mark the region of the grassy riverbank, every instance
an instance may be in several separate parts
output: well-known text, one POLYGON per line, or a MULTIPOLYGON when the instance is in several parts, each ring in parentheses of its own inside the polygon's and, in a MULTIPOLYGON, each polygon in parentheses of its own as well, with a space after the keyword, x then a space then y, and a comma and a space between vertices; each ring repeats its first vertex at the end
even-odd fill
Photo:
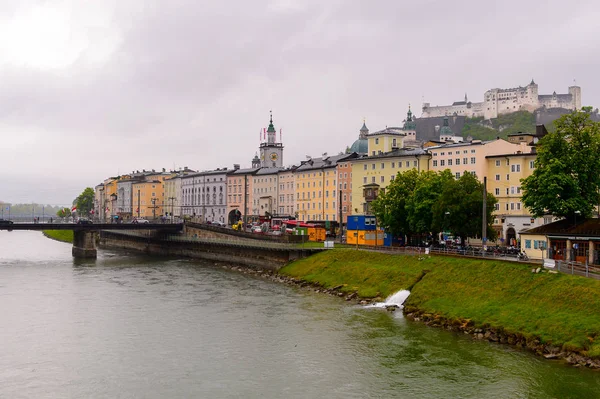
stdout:
POLYGON ((343 284, 342 292, 356 292, 362 297, 385 297, 401 289, 410 289, 411 293, 405 305, 421 311, 454 320, 470 321, 476 326, 495 328, 509 334, 520 334, 527 338, 538 337, 542 343, 555 345, 567 350, 577 351, 597 359, 600 355, 600 281, 561 274, 531 273, 531 266, 509 262, 443 257, 423 257, 396 255, 344 249, 334 249, 295 262, 281 269, 280 273, 325 286, 329 288, 343 284))
POLYGON ((73 241, 73 231, 71 230, 43 230, 43 234, 47 237, 55 240, 63 242, 72 243, 73 241))

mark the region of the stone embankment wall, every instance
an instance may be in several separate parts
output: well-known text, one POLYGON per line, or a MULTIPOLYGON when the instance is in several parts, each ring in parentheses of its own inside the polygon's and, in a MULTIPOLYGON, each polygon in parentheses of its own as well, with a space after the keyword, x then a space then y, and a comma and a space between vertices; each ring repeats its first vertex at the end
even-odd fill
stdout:
POLYGON ((240 242, 202 242, 169 240, 165 237, 157 236, 139 236, 109 232, 102 232, 100 236, 100 246, 133 250, 153 255, 168 256, 177 256, 195 258, 246 266, 252 268, 259 268, 276 271, 291 261, 309 256, 321 249, 283 248, 261 247, 255 244, 251 246, 240 242))
POLYGON ((291 243, 298 243, 302 242, 302 236, 289 235, 289 234, 278 236, 237 231, 229 228, 218 227, 206 224, 190 223, 189 222, 185 224, 185 229, 184 234, 188 237, 192 237, 216 239, 221 239, 231 241, 245 241, 250 240, 268 242, 291 243))

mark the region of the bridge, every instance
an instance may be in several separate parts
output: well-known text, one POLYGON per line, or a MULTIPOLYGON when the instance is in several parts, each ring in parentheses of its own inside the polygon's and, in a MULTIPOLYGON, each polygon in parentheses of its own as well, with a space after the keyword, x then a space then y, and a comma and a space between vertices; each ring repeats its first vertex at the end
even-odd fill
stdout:
POLYGON ((4 223, 0 225, 0 230, 14 231, 15 230, 35 230, 39 231, 46 230, 71 230, 74 232, 72 254, 75 258, 96 258, 97 254, 96 243, 99 231, 108 230, 112 231, 117 230, 136 230, 153 231, 169 233, 179 232, 183 230, 183 224, 159 224, 155 223, 143 224, 124 224, 116 223, 112 224, 108 223, 96 224, 58 223, 4 223))

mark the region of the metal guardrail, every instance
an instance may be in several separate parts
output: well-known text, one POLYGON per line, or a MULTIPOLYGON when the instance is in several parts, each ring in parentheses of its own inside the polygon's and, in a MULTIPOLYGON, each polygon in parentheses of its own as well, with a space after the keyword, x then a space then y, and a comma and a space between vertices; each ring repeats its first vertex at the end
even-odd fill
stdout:
POLYGON ((556 260, 555 263, 555 270, 562 273, 581 276, 600 280, 600 266, 596 265, 591 265, 578 262, 570 261, 564 261, 556 260))

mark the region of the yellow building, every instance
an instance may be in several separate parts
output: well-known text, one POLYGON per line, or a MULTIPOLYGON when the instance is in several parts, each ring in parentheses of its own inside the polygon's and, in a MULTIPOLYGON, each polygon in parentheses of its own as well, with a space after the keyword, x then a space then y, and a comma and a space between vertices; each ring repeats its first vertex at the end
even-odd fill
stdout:
POLYGON ((294 171, 294 179, 296 191, 296 212, 300 221, 337 221, 339 212, 339 199, 338 178, 340 163, 356 158, 357 155, 353 153, 319 158, 314 158, 307 161, 303 161, 299 167, 294 171))
POLYGON ((399 128, 386 128, 386 129, 372 133, 367 134, 368 146, 368 154, 371 156, 379 155, 390 152, 396 149, 403 148, 406 135, 403 129, 399 128))
POLYGON ((174 173, 164 172, 153 172, 146 173, 143 181, 137 181, 132 183, 132 199, 133 217, 138 217, 152 220, 164 215, 165 209, 164 180, 175 175, 174 173))
POLYGON ((425 150, 417 148, 410 148, 406 149, 399 149, 378 155, 362 157, 353 160, 352 165, 352 192, 351 196, 352 200, 352 214, 371 214, 370 204, 376 197, 375 193, 386 188, 399 172, 404 172, 411 169, 415 169, 419 171, 425 171, 429 170, 429 159, 430 155, 425 150))
POLYGON ((552 221, 552 217, 534 219, 522 203, 521 180, 531 175, 535 168, 536 154, 531 152, 519 153, 491 155, 486 157, 487 168, 487 191, 493 194, 498 200, 494 214, 494 228, 498 233, 501 243, 508 245, 517 245, 516 241, 519 237, 519 231, 532 228, 552 221))

